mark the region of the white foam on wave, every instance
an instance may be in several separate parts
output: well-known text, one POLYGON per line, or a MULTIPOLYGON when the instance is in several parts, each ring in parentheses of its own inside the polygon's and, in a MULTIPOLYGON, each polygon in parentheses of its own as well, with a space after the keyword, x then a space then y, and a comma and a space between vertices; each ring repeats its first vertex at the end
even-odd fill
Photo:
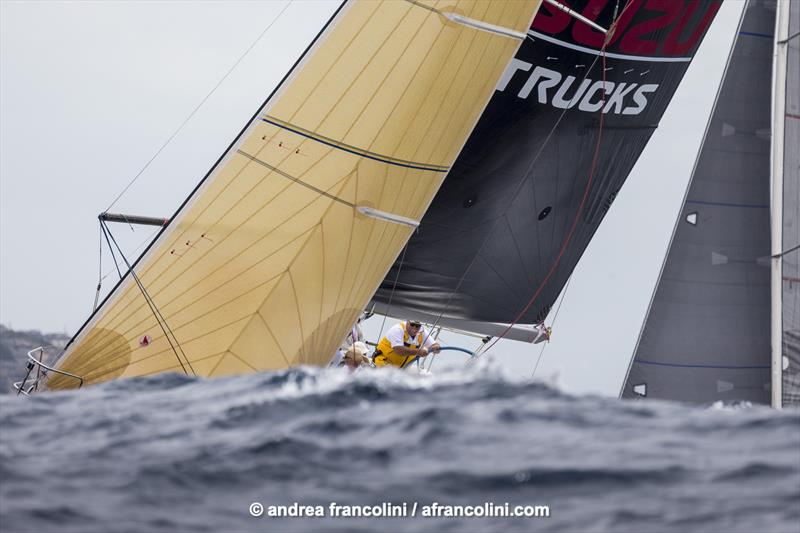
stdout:
MULTIPOLYGON (((471 384, 491 382, 517 385, 531 382, 530 378, 510 374, 488 359, 478 359, 473 364, 445 368, 429 373, 411 372, 390 367, 376 368, 362 368, 355 372, 342 368, 325 368, 305 366, 279 372, 288 378, 279 385, 266 388, 260 391, 252 387, 254 376, 247 376, 248 384, 243 390, 248 402, 269 403, 277 401, 298 399, 306 397, 326 395, 345 390, 354 383, 375 386, 378 390, 387 391, 407 390, 416 391, 431 391, 440 387, 457 386, 466 386, 471 384)), ((263 374, 254 379, 263 379, 263 374)))
POLYGON ((744 410, 748 410, 753 408, 753 404, 748 401, 738 401, 730 403, 727 403, 721 400, 717 400, 709 406, 708 406, 707 410, 720 411, 726 411, 735 412, 744 410))

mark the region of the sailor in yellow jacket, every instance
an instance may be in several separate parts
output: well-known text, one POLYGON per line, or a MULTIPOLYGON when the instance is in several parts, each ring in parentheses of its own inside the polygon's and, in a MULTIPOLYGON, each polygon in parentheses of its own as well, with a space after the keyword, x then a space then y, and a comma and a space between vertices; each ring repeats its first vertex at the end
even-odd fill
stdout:
POLYGON ((391 327, 380 341, 373 356, 373 360, 376 366, 392 366, 403 368, 417 357, 424 357, 431 353, 440 351, 440 346, 420 323, 414 320, 406 320, 391 327))

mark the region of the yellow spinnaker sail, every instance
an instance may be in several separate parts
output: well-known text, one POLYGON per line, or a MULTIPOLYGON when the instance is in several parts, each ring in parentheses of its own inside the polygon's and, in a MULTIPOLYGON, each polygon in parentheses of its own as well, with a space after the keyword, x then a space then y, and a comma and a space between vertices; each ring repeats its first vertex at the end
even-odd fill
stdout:
MULTIPOLYGON (((343 5, 301 61, 136 264, 138 281, 128 274, 68 347, 56 367, 82 377, 85 384, 172 371, 204 376, 218 376, 327 362, 382 280, 434 196, 492 94, 498 80, 529 27, 541 0, 412 0, 352 1, 343 5)), ((79 384, 72 377, 50 374, 48 389, 74 388, 79 384)))

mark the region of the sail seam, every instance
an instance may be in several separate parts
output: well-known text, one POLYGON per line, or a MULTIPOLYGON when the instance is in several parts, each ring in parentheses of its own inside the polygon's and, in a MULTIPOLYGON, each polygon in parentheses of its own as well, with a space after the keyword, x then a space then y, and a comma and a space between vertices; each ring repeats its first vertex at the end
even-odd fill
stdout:
MULTIPOLYGON (((315 198, 315 199, 304 205, 290 216, 286 221, 271 229, 268 233, 249 245, 248 249, 260 244, 277 229, 282 227, 289 222, 306 208, 319 199, 315 198)), ((268 202, 261 207, 257 212, 246 219, 238 226, 234 228, 227 234, 221 237, 219 241, 220 243, 224 241, 229 237, 237 230, 243 226, 254 217, 253 216, 271 204, 285 189, 283 189, 278 193, 268 202)), ((175 275, 170 282, 165 283, 163 287, 155 292, 154 295, 158 296, 170 283, 181 276, 216 247, 216 244, 183 270, 175 275)), ((220 269, 224 267, 224 264, 205 277, 201 279, 191 287, 187 291, 193 288, 208 277, 215 274, 220 269)), ((160 279, 162 275, 166 275, 169 271, 167 268, 162 273, 157 275, 150 283, 153 284, 160 279)), ((269 255, 259 259, 258 263, 280 251, 276 250, 269 255)), ((246 252, 248 250, 244 250, 230 259, 232 260, 236 259, 246 252)), ((215 228, 219 221, 219 219, 208 227, 210 228, 215 228)), ((122 313, 127 307, 128 303, 120 312, 115 315, 114 319, 122 313)), ((174 244, 182 239, 176 238, 174 244)), ((187 292, 185 291, 178 295, 179 297, 187 292)), ((251 190, 255 189, 258 185, 257 183, 251 190)), ((287 184, 286 189, 292 186, 287 184)), ((195 224, 197 219, 191 223, 195 224)), ((231 208, 231 210, 235 208, 235 206, 231 208)), ((146 270, 144 274, 148 274, 146 270)), ((289 242, 294 242, 295 239, 289 242)), ((185 238, 186 233, 183 234, 185 238)), ((309 231, 314 228, 310 228, 309 231)))
MULTIPOLYGON (((224 358, 224 354, 228 352, 225 350, 208 355, 194 360, 195 363, 222 356, 220 361, 224 358)), ((146 376, 155 375, 164 372, 169 371, 177 366, 172 365, 167 367, 155 370, 141 375, 146 376)), ((218 361, 214 368, 220 363, 218 361)))
POLYGON ((306 336, 303 327, 303 322, 301 314, 301 303, 297 293, 297 290, 292 273, 292 269, 297 260, 301 257, 305 250, 307 245, 313 240, 314 232, 311 233, 307 239, 303 246, 287 268, 285 274, 288 279, 288 282, 291 288, 291 292, 295 305, 295 310, 297 317, 297 325, 300 333, 301 343, 297 353, 301 354, 305 345, 306 336))
MULTIPOLYGON (((213 376, 217 369, 225 358, 225 357, 228 352, 228 350, 213 355, 219 355, 220 357, 219 359, 209 371, 208 374, 209 377, 213 376)), ((214 356, 209 356, 209 358, 213 357, 214 356)))
POLYGON ((745 365, 741 366, 733 365, 721 365, 689 364, 669 363, 652 361, 640 359, 635 359, 633 363, 682 368, 699 368, 722 369, 767 369, 771 368, 770 365, 745 365))
POLYGON ((233 351, 228 349, 228 353, 252 370, 257 372, 259 370, 258 369, 254 367, 233 351))
POLYGON ((763 38, 774 39, 775 36, 773 34, 769 34, 754 32, 744 31, 740 31, 739 34, 740 35, 755 37, 759 37, 763 38))
MULTIPOLYGON (((222 325, 212 330, 209 330, 195 337, 184 340, 184 344, 188 344, 197 340, 208 336, 247 319, 249 316, 244 316, 222 325)), ((165 349, 148 355, 131 362, 130 366, 137 364, 170 351, 170 349, 165 349)), ((176 329, 180 329, 192 322, 187 322, 178 327, 177 325, 176 329)), ((201 318, 208 315, 216 309, 213 310, 196 318, 201 318)), ((205 356, 194 361, 202 360, 211 356, 205 356)), ((238 296, 227 303, 229 303, 239 298, 238 296)), ((158 336, 153 340, 158 340, 158 336)))
MULTIPOLYGON (((443 94, 436 113, 436 121, 440 115, 449 115, 444 127, 440 129, 439 133, 431 153, 442 151, 443 141, 446 137, 445 132, 451 130, 458 131, 464 129, 464 125, 472 121, 474 126, 479 117, 471 117, 467 115, 460 116, 449 111, 451 105, 450 102, 455 101, 457 108, 461 106, 463 101, 467 96, 467 91, 458 92, 455 88, 457 84, 455 80, 461 79, 465 72, 469 73, 470 63, 468 59, 474 54, 464 54, 460 59, 451 79, 453 80, 448 87, 447 91, 443 94)), ((484 45, 483 40, 479 34, 474 34, 469 37, 469 50, 475 50, 474 55, 478 57, 478 61, 474 63, 473 68, 479 68, 486 56, 489 47, 484 45)), ((491 91, 497 83, 489 83, 486 79, 482 85, 481 91, 488 89, 487 85, 492 85, 491 91)), ((506 3, 503 9, 503 14, 510 4, 506 3)), ((417 147, 417 152, 422 149, 424 144, 417 147)), ((488 11, 489 7, 487 4, 484 14, 488 11)), ((446 151, 452 153, 452 146, 446 151)))
POLYGON ((277 337, 271 329, 267 321, 263 315, 262 315, 260 310, 255 313, 259 318, 269 334, 272 338, 281 355, 286 362, 288 366, 291 366, 289 359, 283 349, 283 348, 279 342, 277 337))
MULTIPOLYGON (((323 214, 320 217, 320 222, 317 226, 320 230, 320 236, 322 244, 322 257, 323 265, 326 264, 327 256, 325 252, 325 237, 324 228, 326 220, 330 220, 328 217, 334 204, 330 204, 323 214)), ((358 198, 357 183, 358 185, 358 175, 357 168, 355 168, 336 184, 329 188, 330 191, 337 185, 341 184, 337 194, 341 194, 348 186, 354 176, 356 180, 356 190, 354 194, 354 198, 358 198)), ((355 224, 355 220, 351 219, 351 223, 349 224, 350 232, 348 243, 347 260, 342 271, 342 277, 347 272, 348 268, 355 224)), ((324 307, 325 281, 324 269, 323 268, 322 281, 322 301, 320 303, 320 324, 324 307)), ((339 283, 339 288, 333 309, 339 309, 339 300, 341 293, 343 283, 339 283)), ((321 333, 327 335, 327 329, 321 333)))
POLYGON ((356 208, 355 204, 331 194, 285 172, 241 150, 236 150, 239 154, 290 180, 311 190, 323 196, 352 208, 356 208))
MULTIPOLYGON (((204 313, 197 315, 174 328, 179 330, 195 321, 206 317, 226 306, 244 297, 249 295, 249 292, 245 292, 234 297, 226 301, 204 313)), ((249 315, 247 315, 224 324, 214 329, 192 338, 183 340, 185 345, 202 338, 247 319, 249 315)), ((257 290, 279 278, 283 274, 282 272, 250 290, 250 292, 257 290)), ((152 357, 160 355, 169 351, 168 348, 141 358, 131 364, 140 362, 152 357)), ((173 316, 178 313, 190 307, 192 304, 186 306, 173 312, 173 316)), ((202 300, 202 297, 197 300, 196 301, 202 300)))
POLYGON ((448 172, 449 167, 403 160, 394 158, 360 148, 317 134, 276 118, 269 116, 261 117, 262 122, 268 123, 280 128, 337 149, 356 155, 388 164, 412 169, 443 173, 448 172))
MULTIPOLYGON (((172 316, 189 308, 202 300, 215 291, 224 286, 224 284, 212 289, 204 293, 182 307, 171 311, 172 316)), ((282 250, 279 248, 260 258, 250 266, 239 274, 228 281, 233 281, 274 256, 282 250)), ((232 302, 248 293, 242 293, 224 303, 208 312, 195 316, 195 319, 204 317, 219 308, 232 302)), ((207 276, 202 278, 194 285, 183 292, 175 296, 167 305, 175 301, 216 272, 216 270, 207 276)), ((251 291, 256 290, 280 277, 284 273, 282 272, 248 290, 251 291)), ((122 333, 127 336, 132 331, 148 320, 144 319, 133 325, 122 333)), ((289 246, 299 239, 306 235, 311 229, 292 240, 285 243, 285 246, 289 246)), ((189 321, 176 326, 176 329, 180 329, 192 321, 189 321)), ((160 290, 153 294, 158 297, 160 290)), ((140 305, 136 310, 137 311, 143 307, 140 305)), ((195 339, 189 339, 188 342, 195 339)), ((254 243, 252 246, 258 243, 254 243)))
POLYGON ((749 204, 739 204, 733 203, 719 202, 696 200, 686 200, 686 204, 693 204, 714 206, 727 207, 752 208, 756 208, 761 209, 770 207, 769 205, 749 204))

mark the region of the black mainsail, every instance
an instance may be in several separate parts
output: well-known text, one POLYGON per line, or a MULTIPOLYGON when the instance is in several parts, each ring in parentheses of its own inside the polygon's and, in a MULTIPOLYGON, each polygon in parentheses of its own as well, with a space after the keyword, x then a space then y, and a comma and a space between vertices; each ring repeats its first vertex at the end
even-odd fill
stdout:
POLYGON ((719 2, 675 1, 656 8, 639 1, 575 1, 567 5, 606 28, 618 17, 617 25, 601 59, 604 34, 545 3, 534 20, 528 37, 499 83, 494 96, 406 250, 391 269, 374 298, 378 312, 409 313, 444 324, 487 334, 498 334, 507 323, 534 324, 545 318, 660 120, 719 7, 719 2))

